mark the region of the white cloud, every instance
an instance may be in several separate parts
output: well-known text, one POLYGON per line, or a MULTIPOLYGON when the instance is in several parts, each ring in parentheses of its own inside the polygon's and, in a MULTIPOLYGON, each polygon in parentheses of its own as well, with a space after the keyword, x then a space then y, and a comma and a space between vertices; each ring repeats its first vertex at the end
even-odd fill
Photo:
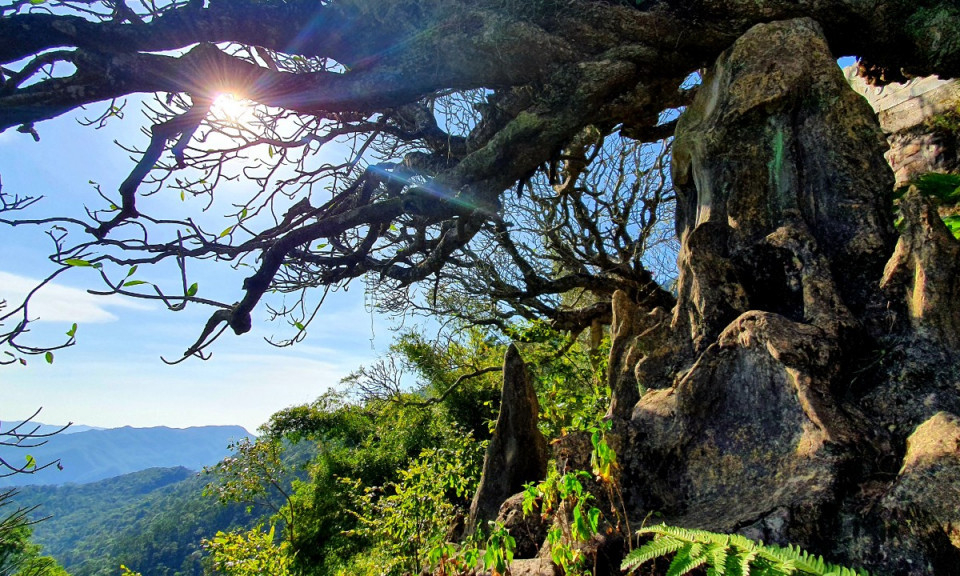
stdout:
MULTIPOLYGON (((107 308, 121 308, 145 310, 150 308, 147 304, 120 297, 103 297, 90 294, 83 290, 50 283, 43 287, 33 297, 29 305, 29 318, 38 322, 57 322, 102 323, 117 321, 117 317, 107 308)), ((23 298, 40 282, 36 279, 0 271, 0 300, 7 299, 8 310, 19 305, 23 298)))

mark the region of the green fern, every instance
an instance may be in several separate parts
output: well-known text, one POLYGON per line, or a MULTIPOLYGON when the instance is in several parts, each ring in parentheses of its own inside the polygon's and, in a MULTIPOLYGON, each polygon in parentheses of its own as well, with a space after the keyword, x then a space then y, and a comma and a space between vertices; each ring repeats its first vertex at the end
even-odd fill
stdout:
POLYGON ((820 556, 815 556, 794 546, 781 547, 754 542, 740 535, 719 534, 706 531, 660 525, 639 530, 637 535, 653 535, 654 539, 627 555, 621 567, 623 571, 632 571, 650 560, 675 554, 665 576, 683 576, 702 566, 706 567, 708 576, 785 576, 789 575, 822 576, 869 576, 869 572, 829 564, 820 556))

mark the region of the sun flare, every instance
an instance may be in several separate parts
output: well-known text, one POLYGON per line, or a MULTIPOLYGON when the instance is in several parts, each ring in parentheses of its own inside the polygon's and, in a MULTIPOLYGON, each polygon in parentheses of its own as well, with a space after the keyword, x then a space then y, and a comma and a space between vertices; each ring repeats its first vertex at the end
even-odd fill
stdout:
POLYGON ((211 112, 214 117, 236 123, 245 123, 251 119, 253 106, 252 102, 236 95, 232 93, 227 92, 219 94, 215 99, 211 107, 211 112))

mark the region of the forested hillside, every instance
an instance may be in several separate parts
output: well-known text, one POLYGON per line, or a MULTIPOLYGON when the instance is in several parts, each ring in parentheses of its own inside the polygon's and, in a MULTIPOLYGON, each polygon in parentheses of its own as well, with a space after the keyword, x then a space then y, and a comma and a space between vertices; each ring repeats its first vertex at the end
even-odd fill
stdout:
POLYGON ((225 506, 201 494, 208 479, 186 468, 153 468, 147 470, 85 485, 54 486, 28 486, 18 489, 17 503, 24 506, 39 505, 35 517, 50 517, 34 526, 34 542, 43 546, 43 553, 55 557, 73 576, 108 575, 118 574, 121 563, 140 570, 146 575, 203 574, 201 540, 221 530, 252 524, 264 511, 259 508, 247 509, 242 505, 225 506))

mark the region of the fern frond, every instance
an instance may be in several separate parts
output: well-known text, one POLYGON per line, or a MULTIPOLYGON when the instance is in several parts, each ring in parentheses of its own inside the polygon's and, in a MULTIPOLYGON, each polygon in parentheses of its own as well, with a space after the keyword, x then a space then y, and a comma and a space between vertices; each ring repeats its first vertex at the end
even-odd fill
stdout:
POLYGON ((728 574, 736 576, 751 576, 752 571, 751 568, 756 556, 756 548, 749 549, 736 549, 734 554, 730 555, 728 559, 728 574))
POLYGON ((700 566, 707 562, 708 558, 703 554, 704 550, 704 546, 696 542, 692 542, 685 545, 676 555, 668 569, 665 576, 684 576, 700 566))
MULTIPOLYGON (((670 536, 687 542, 714 543, 727 545, 730 541, 731 535, 715 533, 703 530, 695 529, 689 529, 661 524, 659 525, 642 528, 636 533, 640 535, 670 536)), ((744 538, 744 540, 752 545, 753 542, 744 538)))
POLYGON ((669 536, 660 536, 628 554, 621 566, 621 570, 632 571, 640 565, 648 561, 676 552, 685 546, 688 542, 669 536))
POLYGON ((705 555, 708 559, 708 565, 707 576, 726 576, 726 566, 728 554, 726 545, 718 544, 710 544, 706 550, 705 555))
POLYGON ((638 534, 655 536, 653 540, 628 555, 622 565, 622 569, 631 571, 647 561, 673 553, 677 553, 668 570, 667 576, 683 576, 698 567, 706 565, 708 576, 788 576, 792 575, 817 576, 869 576, 869 572, 836 566, 825 562, 822 556, 816 556, 792 545, 781 547, 755 542, 741 535, 730 535, 714 533, 701 530, 662 525, 639 529, 638 534))

